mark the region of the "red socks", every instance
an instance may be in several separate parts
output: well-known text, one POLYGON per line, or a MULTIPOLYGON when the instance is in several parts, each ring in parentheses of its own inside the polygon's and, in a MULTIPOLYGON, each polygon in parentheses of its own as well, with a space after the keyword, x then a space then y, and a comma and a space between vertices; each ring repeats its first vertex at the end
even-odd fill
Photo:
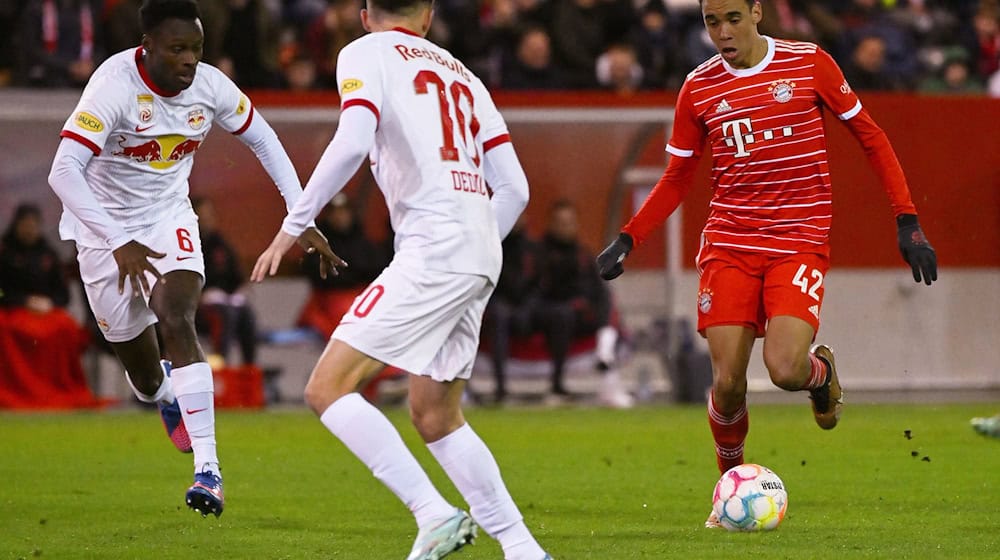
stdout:
POLYGON ((741 406, 732 416, 725 416, 715 407, 714 395, 710 394, 708 405, 708 417, 716 448, 717 462, 721 474, 733 467, 743 463, 743 456, 744 444, 749 428, 748 414, 745 401, 741 406))

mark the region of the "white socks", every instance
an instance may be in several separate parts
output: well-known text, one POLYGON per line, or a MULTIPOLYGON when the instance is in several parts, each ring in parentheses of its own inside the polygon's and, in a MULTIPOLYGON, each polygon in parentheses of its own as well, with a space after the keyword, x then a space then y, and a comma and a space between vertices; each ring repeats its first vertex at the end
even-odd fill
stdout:
MULTIPOLYGON (((167 405, 173 402, 175 398, 170 378, 164 373, 163 379, 155 394, 151 396, 145 394, 137 389, 130 378, 129 374, 126 370, 125 374, 126 380, 129 386, 140 402, 150 403, 154 403, 167 405)), ((159 367, 163 368, 162 361, 159 367)))
POLYGON ((180 408, 183 419, 191 441, 194 455, 195 473, 210 470, 220 476, 216 447, 214 407, 214 386, 211 367, 205 362, 197 362, 186 366, 172 369, 170 380, 180 408))
POLYGON ((505 486, 495 459, 485 444, 467 423, 459 429, 427 446, 470 506, 470 513, 477 524, 500 542, 507 560, 539 560, 546 554, 535 540, 526 526, 518 509, 505 486))
POLYGON ((418 527, 423 528, 455 514, 455 509, 441 496, 415 458, 406 446, 396 429, 382 413, 357 393, 351 393, 342 397, 328 407, 320 417, 321 422, 353 453, 370 469, 375 477, 386 485, 407 507, 415 516, 418 527))
POLYGON ((607 325, 598 329, 595 335, 596 343, 595 353, 598 360, 608 366, 613 366, 616 362, 616 350, 618 339, 618 331, 614 326, 607 325))

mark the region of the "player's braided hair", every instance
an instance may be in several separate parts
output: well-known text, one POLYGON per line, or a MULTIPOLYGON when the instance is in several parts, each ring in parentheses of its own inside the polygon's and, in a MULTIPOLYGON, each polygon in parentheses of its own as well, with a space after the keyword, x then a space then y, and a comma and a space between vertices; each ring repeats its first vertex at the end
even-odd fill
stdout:
POLYGON ((200 18, 197 0, 144 0, 139 10, 139 14, 142 32, 149 33, 161 24, 165 20, 173 18, 191 21, 200 18))
POLYGON ((370 7, 381 10, 385 12, 397 14, 404 14, 410 12, 423 5, 433 5, 433 0, 367 0, 370 7))

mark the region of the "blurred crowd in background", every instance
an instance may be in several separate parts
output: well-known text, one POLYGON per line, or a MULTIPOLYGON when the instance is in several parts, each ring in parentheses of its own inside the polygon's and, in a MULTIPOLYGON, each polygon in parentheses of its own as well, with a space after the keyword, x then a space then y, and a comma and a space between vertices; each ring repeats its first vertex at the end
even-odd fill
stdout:
MULTIPOLYGON (((703 27, 698 0, 438 0, 430 37, 463 61, 496 90, 610 90, 626 95, 639 90, 678 89, 687 72, 716 52, 703 27)), ((765 16, 759 27, 763 34, 818 43, 838 60, 854 89, 1000 95, 1000 0, 761 0, 765 16)), ((206 37, 204 60, 223 69, 244 89, 336 89, 336 56, 342 47, 364 33, 358 13, 364 0, 199 0, 206 37)), ((106 56, 139 44, 141 35, 137 13, 141 0, 0 0, 0 86, 80 87, 106 56)))

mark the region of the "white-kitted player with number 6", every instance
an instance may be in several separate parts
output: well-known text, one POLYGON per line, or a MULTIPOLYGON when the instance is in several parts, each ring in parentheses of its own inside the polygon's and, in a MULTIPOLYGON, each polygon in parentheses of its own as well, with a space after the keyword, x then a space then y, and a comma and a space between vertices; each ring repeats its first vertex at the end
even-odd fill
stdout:
POLYGON ((323 422, 414 513, 419 531, 409 559, 439 559, 474 539, 476 523, 501 543, 506 559, 541 560, 549 557, 531 535, 503 482, 495 458, 462 416, 460 401, 476 355, 483 312, 499 276, 502 256, 500 243, 528 202, 528 186, 503 120, 482 82, 451 54, 423 38, 432 22, 431 0, 369 0, 360 17, 369 34, 349 44, 339 54, 337 71, 342 100, 339 126, 306 187, 269 248, 258 259, 251 278, 257 282, 276 271, 282 257, 326 203, 342 189, 367 156, 388 207, 395 236, 395 259, 358 298, 333 334, 306 387, 305 400, 323 422), (470 506, 473 520, 442 497, 386 417, 358 393, 358 389, 387 363, 410 372, 410 403, 413 423, 431 451, 470 506))
MULTIPOLYGON (((201 62, 204 37, 196 0, 144 0, 139 12, 143 33, 142 46, 113 55, 95 71, 63 129, 48 181, 65 207, 60 225, 61 237, 76 242, 81 277, 90 306, 103 334, 126 369, 128 382, 139 400, 157 404, 169 437, 182 452, 194 452, 195 481, 185 493, 186 504, 203 515, 223 513, 224 492, 216 447, 213 374, 197 339, 194 322, 204 277, 204 264, 197 219, 187 194, 194 154, 214 123, 233 134, 250 147, 290 206, 302 192, 293 166, 271 126, 256 112, 250 100, 220 70, 201 62), (162 348, 153 329, 158 322, 162 348)), ((308 249, 317 250, 328 268, 340 263, 316 228, 311 226, 301 242, 308 249)))

